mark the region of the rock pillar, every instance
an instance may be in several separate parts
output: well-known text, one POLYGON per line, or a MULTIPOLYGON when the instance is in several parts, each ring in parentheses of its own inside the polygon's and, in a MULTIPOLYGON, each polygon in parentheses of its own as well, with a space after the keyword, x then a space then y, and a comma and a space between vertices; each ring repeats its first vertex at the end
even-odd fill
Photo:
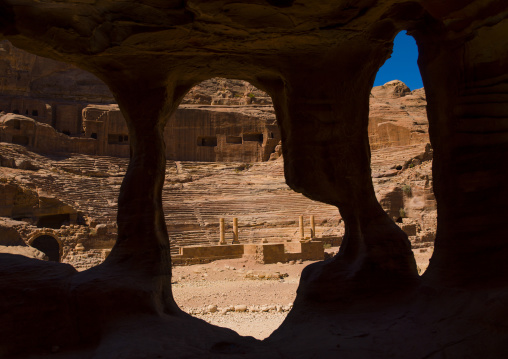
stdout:
POLYGON ((376 199, 371 177, 369 140, 368 135, 369 101, 372 85, 378 69, 391 50, 387 44, 356 38, 341 49, 331 49, 320 57, 319 64, 309 57, 285 62, 284 81, 265 81, 264 85, 271 93, 281 130, 282 146, 286 181, 290 187, 312 199, 337 206, 346 226, 345 238, 338 255, 331 261, 317 263, 306 268, 303 273, 299 293, 317 300, 328 300, 345 295, 347 288, 362 291, 375 291, 379 288, 394 288, 414 284, 418 277, 415 261, 408 238, 384 211, 376 199), (343 56, 344 51, 348 53, 348 57, 343 56), (353 60, 359 58, 366 61, 353 60))
POLYGON ((235 216, 235 218, 233 218, 233 244, 239 244, 238 227, 238 220, 235 216))
POLYGON ((220 222, 219 227, 220 234, 219 245, 224 245, 226 244, 225 235, 225 222, 224 218, 220 218, 220 222))
POLYGON ((313 215, 311 215, 310 218, 310 229, 311 233, 310 234, 311 238, 315 238, 316 234, 315 229, 315 219, 313 215))
POLYGON ((508 141, 506 120, 508 116, 508 48, 506 38, 508 24, 506 20, 464 35, 456 29, 447 30, 439 27, 431 30, 427 27, 413 31, 420 51, 419 62, 428 102, 427 108, 430 138, 434 152, 433 170, 434 190, 437 202, 437 229, 434 253, 427 271, 424 275, 425 279, 452 285, 471 285, 508 277, 508 226, 504 225, 508 216, 508 167, 504 165, 508 156, 508 141), (494 52, 492 44, 497 44, 494 52))
POLYGON ((299 217, 299 226, 300 240, 304 240, 305 239, 304 230, 304 226, 303 217, 301 214, 299 217))

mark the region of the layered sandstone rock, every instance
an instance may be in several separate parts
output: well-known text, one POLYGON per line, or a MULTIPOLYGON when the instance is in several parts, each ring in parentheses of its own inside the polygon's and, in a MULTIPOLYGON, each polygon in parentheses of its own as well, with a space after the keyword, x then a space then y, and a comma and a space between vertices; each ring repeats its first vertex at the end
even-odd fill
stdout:
POLYGON ((16 46, 44 56, 72 63, 97 75, 106 82, 122 110, 129 129, 132 157, 118 197, 118 239, 106 262, 80 274, 65 264, 48 263, 5 254, 0 255, 0 286, 10 295, 0 301, 2 353, 41 352, 46 344, 60 343, 85 357, 157 357, 350 357, 397 358, 442 356, 499 358, 507 355, 505 316, 508 295, 507 228, 501 225, 508 214, 506 205, 508 168, 498 165, 508 152, 505 133, 508 3, 497 1, 330 1, 207 1, 167 2, 153 1, 53 2, 3 0, 0 4, 0 32, 16 46), (290 187, 310 198, 339 207, 345 226, 345 239, 337 256, 304 269, 293 309, 277 332, 261 343, 187 317, 172 299, 170 249, 161 200, 166 167, 163 128, 185 95, 197 83, 219 75, 246 80, 271 95, 281 131, 285 178, 290 187), (377 201, 371 175, 368 129, 369 98, 375 75, 390 53, 395 35, 404 28, 415 37, 419 50, 419 64, 426 90, 431 143, 434 150, 433 180, 438 212, 435 250, 427 272, 420 279, 406 233, 396 226, 377 201))
MULTIPOLYGON (((93 75, 74 66, 66 63, 45 58, 28 53, 13 46, 9 41, 3 40, 0 44, 0 96, 6 98, 25 98, 27 102, 31 99, 50 100, 58 99, 62 101, 101 103, 113 102, 114 100, 107 86, 93 75)), ((7 109, 0 107, 0 111, 7 109)), ((18 107, 21 113, 22 108, 18 107)))
POLYGON ((26 257, 31 258, 42 260, 48 260, 48 256, 44 253, 40 251, 35 248, 27 246, 4 246, 0 245, 0 253, 3 253, 17 255, 21 255, 26 257))
MULTIPOLYGON (((70 137, 57 131, 51 126, 21 115, 0 113, 0 141, 25 146, 30 149, 43 153, 49 154, 54 153, 71 153, 98 154, 96 143, 91 139, 83 137, 84 138, 70 137)), ((20 167, 14 163, 13 167, 20 167)), ((27 163, 26 166, 31 166, 27 163)))
POLYGON ((412 91, 403 83, 399 81, 391 81, 382 86, 374 87, 371 92, 369 116, 369 142, 372 149, 377 149, 395 146, 402 146, 429 142, 428 133, 428 124, 426 110, 426 101, 424 89, 419 89, 412 91))
MULTIPOLYGON (((0 90, 0 110, 26 116, 39 122, 48 124, 64 134, 84 137, 92 140, 82 141, 47 135, 31 141, 39 144, 26 143, 26 136, 35 137, 29 130, 8 141, 29 146, 46 153, 57 152, 70 152, 125 157, 129 156, 129 137, 125 120, 117 105, 110 104, 114 99, 102 81, 86 72, 67 64, 33 55, 14 47, 7 41, 3 41, 0 56, 5 71, 0 90)), ((273 153, 273 158, 281 156, 273 151, 281 137, 276 122, 271 97, 246 81, 221 78, 213 78, 197 84, 183 97, 182 104, 168 121, 165 128, 166 158, 177 160, 222 161, 244 161, 248 162, 267 161, 273 153)), ((370 103, 369 126, 369 141, 372 149, 428 142, 425 95, 423 90, 410 91, 401 81, 393 81, 384 85, 373 88, 370 103)))
POLYGON ((214 78, 206 80, 195 86, 186 94, 182 101, 182 104, 222 105, 233 106, 254 104, 267 105, 272 105, 272 100, 268 94, 258 89, 248 82, 241 80, 236 80, 221 78, 214 78))
MULTIPOLYGON (((280 140, 280 133, 278 129, 272 107, 257 105, 242 106, 200 105, 181 105, 166 123, 164 131, 165 153, 167 159, 184 161, 257 162, 268 160, 280 140)), ((128 129, 124 119, 117 105, 89 105, 83 111, 83 117, 84 137, 89 139, 95 147, 95 154, 123 157, 128 157, 130 152, 128 129)))
POLYGON ((0 184, 0 192, 2 200, 0 204, 0 217, 8 217, 16 219, 26 219, 40 227, 59 228, 64 224, 75 223, 79 214, 75 209, 54 196, 46 194, 42 192, 38 192, 33 189, 21 186, 14 181, 10 181, 3 178, 5 182, 0 184))

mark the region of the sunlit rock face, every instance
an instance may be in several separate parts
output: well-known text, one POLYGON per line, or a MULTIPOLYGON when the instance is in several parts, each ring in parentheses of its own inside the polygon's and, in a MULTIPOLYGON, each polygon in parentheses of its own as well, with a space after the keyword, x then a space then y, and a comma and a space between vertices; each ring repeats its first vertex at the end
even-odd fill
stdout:
MULTIPOLYGON (((129 136, 125 120, 106 85, 95 76, 72 65, 38 56, 16 48, 6 40, 0 43, 0 62, 3 69, 0 90, 0 111, 9 112, 22 115, 52 126, 58 131, 73 136, 69 138, 55 135, 59 140, 34 138, 47 130, 23 134, 33 139, 28 141, 31 148, 48 153, 67 152, 125 157, 129 156, 129 136)), ((164 138, 167 158, 177 160, 243 162, 256 162, 269 160, 280 140, 280 132, 277 126, 271 97, 246 81, 221 78, 212 78, 197 84, 185 96, 180 107, 166 123, 164 138)), ((425 93, 421 89, 411 92, 404 83, 394 80, 384 85, 373 88, 370 99, 369 128, 369 140, 371 149, 427 143, 428 139, 425 93)))
POLYGON ((426 101, 424 89, 419 89, 412 91, 401 81, 394 80, 389 82, 382 86, 377 86, 372 89, 370 100, 369 123, 368 129, 370 146, 372 150, 389 147, 410 145, 428 142, 428 123, 426 109, 426 101))
POLYGON ((504 120, 508 115, 506 95, 508 4, 495 1, 340 1, 253 1, 237 3, 226 1, 125 1, 46 2, 3 0, 0 4, 0 31, 13 45, 36 54, 71 63, 100 77, 108 86, 123 112, 129 131, 131 161, 118 200, 118 241, 104 264, 78 274, 67 266, 3 254, 0 263, 2 293, 9 293, 2 301, 2 353, 81 349, 84 357, 122 356, 203 357, 230 355, 238 357, 352 357, 395 358, 443 356, 460 358, 468 356, 497 358, 507 356, 506 331, 502 321, 507 307, 508 248, 505 222, 508 168, 501 165, 508 152, 504 120), (295 305, 284 324, 263 344, 189 318, 178 309, 172 297, 168 238, 162 211, 161 194, 165 164, 163 127, 189 89, 203 80, 219 76, 245 80, 272 96, 282 142, 286 181, 295 190, 315 200, 337 206, 345 223, 345 238, 337 257, 307 267, 303 272, 295 305), (425 277, 419 278, 406 234, 397 227, 376 200, 371 178, 368 127, 370 93, 376 72, 390 53, 394 36, 404 28, 415 37, 420 51, 419 64, 425 88, 430 135, 434 154, 433 173, 438 215, 435 252, 425 277), (52 303, 51 319, 40 312, 52 303), (45 334, 26 339, 25 332, 45 334))

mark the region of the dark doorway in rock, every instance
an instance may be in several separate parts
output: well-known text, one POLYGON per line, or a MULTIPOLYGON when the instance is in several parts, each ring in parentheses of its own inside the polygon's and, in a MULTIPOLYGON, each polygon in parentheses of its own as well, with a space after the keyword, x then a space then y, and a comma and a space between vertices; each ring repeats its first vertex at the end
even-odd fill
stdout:
POLYGON ((70 218, 69 214, 57 214, 55 215, 49 215, 40 217, 38 221, 37 222, 37 227, 40 228, 48 228, 59 229, 61 226, 70 222, 70 218))
POLYGON ((243 136, 243 140, 246 141, 256 141, 262 143, 263 141, 263 134, 259 133, 244 133, 243 136))
POLYGON ((31 246, 39 250, 47 255, 50 261, 56 262, 60 262, 60 247, 58 241, 53 237, 49 235, 43 235, 36 238, 32 241, 31 246))
POLYGON ((197 145, 200 146, 214 147, 217 146, 217 137, 215 136, 199 136, 197 140, 197 145))

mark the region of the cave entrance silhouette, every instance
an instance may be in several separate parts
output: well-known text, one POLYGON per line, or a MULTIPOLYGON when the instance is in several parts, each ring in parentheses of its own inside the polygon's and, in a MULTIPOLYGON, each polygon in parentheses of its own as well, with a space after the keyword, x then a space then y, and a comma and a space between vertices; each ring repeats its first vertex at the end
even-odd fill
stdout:
POLYGON ((50 261, 56 262, 60 262, 60 246, 57 240, 53 237, 49 235, 42 235, 37 237, 32 241, 31 246, 39 250, 47 255, 50 261))

